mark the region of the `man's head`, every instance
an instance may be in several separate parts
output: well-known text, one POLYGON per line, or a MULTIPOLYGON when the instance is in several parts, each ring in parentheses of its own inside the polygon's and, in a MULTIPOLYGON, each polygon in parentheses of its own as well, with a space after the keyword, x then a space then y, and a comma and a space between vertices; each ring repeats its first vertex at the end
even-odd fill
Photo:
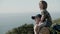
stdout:
POLYGON ((39 23, 41 19, 41 15, 39 14, 38 14, 35 16, 30 17, 34 20, 35 20, 36 23, 39 23))
POLYGON ((42 9, 47 9, 47 2, 45 1, 40 1, 39 4, 39 8, 42 9))

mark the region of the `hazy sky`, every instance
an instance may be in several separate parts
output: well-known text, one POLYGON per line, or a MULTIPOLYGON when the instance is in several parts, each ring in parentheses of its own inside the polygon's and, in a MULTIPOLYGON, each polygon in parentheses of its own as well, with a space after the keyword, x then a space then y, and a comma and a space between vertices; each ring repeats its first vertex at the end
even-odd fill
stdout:
MULTIPOLYGON (((0 13, 17 13, 30 12, 39 11, 39 1, 41 0, 0 0, 0 13)), ((57 13, 55 12, 59 13, 60 9, 59 7, 60 5, 60 0, 44 0, 47 1, 48 5, 48 12, 49 10, 52 14, 52 12, 57 13)))

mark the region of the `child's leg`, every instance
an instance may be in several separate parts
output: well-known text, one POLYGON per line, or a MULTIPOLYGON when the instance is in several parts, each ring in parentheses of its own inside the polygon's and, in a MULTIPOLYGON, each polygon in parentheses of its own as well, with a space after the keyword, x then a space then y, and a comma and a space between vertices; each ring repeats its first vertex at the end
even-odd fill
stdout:
POLYGON ((46 21, 46 27, 49 27, 53 24, 51 22, 46 21))

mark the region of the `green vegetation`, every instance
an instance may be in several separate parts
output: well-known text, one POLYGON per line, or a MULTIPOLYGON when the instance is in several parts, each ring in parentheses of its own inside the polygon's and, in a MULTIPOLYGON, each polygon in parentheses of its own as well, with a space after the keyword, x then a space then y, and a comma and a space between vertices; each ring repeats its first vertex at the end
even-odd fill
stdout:
POLYGON ((60 24, 60 17, 59 19, 53 20, 53 24, 54 23, 60 24))
POLYGON ((15 28, 14 28, 6 33, 7 34, 33 34, 34 33, 33 28, 34 25, 32 24, 25 24, 19 27, 15 28))
MULTIPOLYGON (((25 24, 19 27, 15 28, 13 28, 13 29, 8 31, 8 32, 5 33, 8 34, 34 34, 33 27, 35 25, 31 24, 25 24)), ((53 20, 53 23, 60 23, 60 19, 56 19, 58 20, 53 20)))

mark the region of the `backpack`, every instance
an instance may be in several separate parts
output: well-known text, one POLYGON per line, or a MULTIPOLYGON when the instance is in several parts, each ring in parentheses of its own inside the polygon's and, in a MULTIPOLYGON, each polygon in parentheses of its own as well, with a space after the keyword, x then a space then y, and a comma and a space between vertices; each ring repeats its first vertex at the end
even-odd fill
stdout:
POLYGON ((50 34, 60 34, 60 25, 56 24, 57 25, 53 25, 53 27, 50 27, 50 34))

